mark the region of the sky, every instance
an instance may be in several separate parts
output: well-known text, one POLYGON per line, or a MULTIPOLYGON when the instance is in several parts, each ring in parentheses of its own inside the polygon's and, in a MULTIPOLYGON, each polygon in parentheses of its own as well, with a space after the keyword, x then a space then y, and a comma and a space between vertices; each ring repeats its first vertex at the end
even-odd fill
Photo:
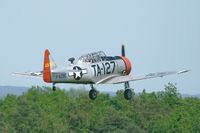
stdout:
MULTIPOLYGON (((30 86, 35 85, 46 86, 52 86, 38 79, 12 76, 11 72, 37 71, 42 69, 43 65, 43 52, 48 47, 58 66, 61 67, 68 65, 68 58, 73 57, 77 58, 83 54, 96 51, 103 50, 108 55, 120 55, 121 47, 122 43, 126 45, 126 55, 132 61, 133 69, 131 75, 139 75, 154 72, 173 70, 191 69, 192 71, 186 74, 142 81, 132 82, 131 86, 136 92, 140 92, 144 89, 149 92, 156 91, 160 91, 164 90, 164 85, 170 82, 177 83, 178 91, 185 94, 200 94, 200 82, 199 78, 200 72, 200 15, 200 0, 106 0, 22 0, 1 0, 0 3, 0 69, 0 85, 23 86, 30 86)), ((123 88, 123 85, 100 85, 97 90, 104 91, 116 91, 123 88)), ((64 88, 75 87, 83 87, 83 85, 76 85, 70 84, 60 85, 56 85, 64 88)), ((90 89, 89 85, 84 87, 90 89)))

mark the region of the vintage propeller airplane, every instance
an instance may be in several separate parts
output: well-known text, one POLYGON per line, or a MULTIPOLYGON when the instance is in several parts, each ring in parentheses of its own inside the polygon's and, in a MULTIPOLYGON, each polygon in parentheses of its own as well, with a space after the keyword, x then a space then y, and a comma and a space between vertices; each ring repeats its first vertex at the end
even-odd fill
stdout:
POLYGON ((134 81, 147 79, 168 76, 166 75, 180 74, 188 72, 190 70, 174 71, 151 73, 146 75, 140 76, 133 76, 129 75, 131 72, 132 67, 131 64, 130 60, 125 56, 125 47, 123 44, 121 50, 122 53, 121 56, 106 56, 106 54, 102 51, 92 53, 81 56, 75 63, 75 58, 71 57, 68 61, 71 63, 68 66, 60 69, 58 69, 56 64, 52 58, 48 49, 44 51, 44 62, 43 71, 35 72, 15 73, 13 74, 22 75, 43 78, 44 82, 50 83, 54 84, 52 88, 54 92, 56 90, 56 86, 54 86, 58 83, 65 83, 86 84, 90 84, 91 86, 91 90, 89 91, 89 95, 90 99, 95 100, 97 96, 97 92, 94 87, 93 85, 96 84, 115 84, 124 83, 125 91, 124 90, 124 95, 125 99, 130 100, 132 97, 132 91, 129 84, 130 81, 134 81))

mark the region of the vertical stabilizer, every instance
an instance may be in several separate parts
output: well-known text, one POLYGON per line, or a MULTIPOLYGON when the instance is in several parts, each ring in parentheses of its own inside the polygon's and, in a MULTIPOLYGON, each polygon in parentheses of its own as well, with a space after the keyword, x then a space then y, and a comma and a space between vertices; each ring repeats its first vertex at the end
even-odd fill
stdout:
POLYGON ((51 83, 52 82, 51 77, 51 70, 56 68, 57 66, 55 62, 53 60, 50 55, 50 53, 48 49, 46 49, 44 55, 44 60, 43 75, 43 80, 48 83, 51 83))

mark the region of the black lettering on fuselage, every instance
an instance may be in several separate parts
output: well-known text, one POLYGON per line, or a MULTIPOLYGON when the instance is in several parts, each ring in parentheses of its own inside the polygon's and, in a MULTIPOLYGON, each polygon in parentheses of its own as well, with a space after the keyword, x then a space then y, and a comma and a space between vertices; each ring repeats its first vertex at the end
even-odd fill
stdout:
POLYGON ((53 78, 58 79, 66 79, 67 75, 66 77, 66 73, 54 73, 52 76, 53 78))
POLYGON ((111 73, 110 68, 110 66, 111 68, 110 63, 106 62, 105 64, 106 68, 106 74, 110 74, 111 73))
POLYGON ((96 77, 96 72, 97 74, 96 69, 96 65, 91 65, 91 66, 94 70, 94 74, 96 77))
POLYGON ((109 62, 113 65, 112 73, 114 73, 115 69, 115 62, 113 61, 109 62))
POLYGON ((111 62, 104 62, 100 64, 95 64, 90 66, 93 68, 94 72, 94 76, 99 77, 97 76, 107 75, 111 74, 115 72, 115 69, 116 65, 114 61, 109 61, 111 62))
POLYGON ((99 65, 97 63, 97 76, 101 76, 101 69, 99 65))
POLYGON ((103 62, 102 64, 104 72, 104 76, 106 73, 105 68, 105 64, 103 62))

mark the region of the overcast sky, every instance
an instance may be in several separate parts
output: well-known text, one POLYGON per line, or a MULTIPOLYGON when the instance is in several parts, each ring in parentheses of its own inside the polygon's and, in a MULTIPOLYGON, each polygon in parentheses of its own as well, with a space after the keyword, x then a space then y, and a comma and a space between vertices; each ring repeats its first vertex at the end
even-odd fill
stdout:
MULTIPOLYGON (((73 56, 77 58, 81 55, 90 52, 102 50, 109 55, 119 55, 121 44, 126 44, 126 53, 132 62, 133 70, 131 74, 138 75, 161 71, 172 70, 191 69, 191 72, 183 75, 170 76, 165 78, 153 79, 145 81, 141 81, 130 83, 137 93, 145 89, 149 92, 163 90, 165 84, 169 82, 176 83, 180 93, 195 94, 200 93, 200 58, 200 0, 70 0, 1 0, 0 3, 0 66, 0 85, 28 86, 35 85, 51 85, 37 79, 11 76, 12 72, 18 71, 20 72, 32 70, 41 70, 43 65, 43 53, 46 48, 50 49, 52 55, 56 61, 58 66, 62 67, 68 64, 68 58, 73 56)), ((98 86, 99 90, 115 91, 117 89, 122 89, 123 85, 105 85, 98 86)), ((82 85, 60 85, 65 88, 82 86, 82 85)), ((85 87, 89 90, 89 85, 85 87)))

